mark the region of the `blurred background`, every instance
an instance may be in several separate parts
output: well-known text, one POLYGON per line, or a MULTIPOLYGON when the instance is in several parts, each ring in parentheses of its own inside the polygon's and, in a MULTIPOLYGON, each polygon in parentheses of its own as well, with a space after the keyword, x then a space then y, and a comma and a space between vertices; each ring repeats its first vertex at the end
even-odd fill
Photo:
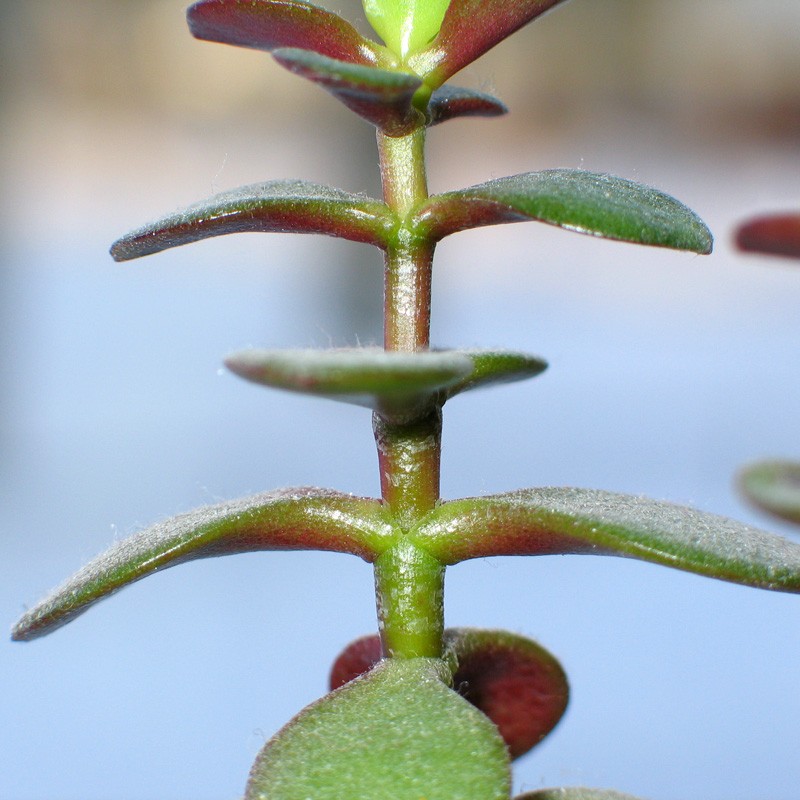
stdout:
MULTIPOLYGON (((126 230, 218 191, 266 179, 298 177, 377 195, 373 131, 320 90, 283 71, 265 54, 194 41, 184 27, 184 0, 41 0, 0 3, 0 187, 0 323, 3 335, 0 434, 0 616, 9 627, 25 608, 114 540, 158 519, 210 502, 288 485, 318 485, 374 496, 379 488, 368 411, 247 386, 219 369, 223 355, 245 346, 323 346, 379 343, 381 274, 378 254, 360 245, 315 237, 228 236, 121 266, 111 262, 106 248, 126 230)), ((454 80, 501 96, 513 111, 506 119, 449 122, 429 134, 430 188, 434 193, 517 172, 560 166, 612 172, 667 190, 701 213, 717 236, 716 254, 706 258, 598 241, 543 226, 515 225, 464 233, 440 245, 434 287, 433 340, 436 346, 500 347, 540 353, 552 366, 540 379, 456 398, 446 409, 443 495, 448 498, 539 485, 574 485, 651 495, 782 530, 743 504, 733 485, 738 467, 765 455, 800 457, 800 270, 790 263, 736 254, 729 243, 734 224, 754 212, 800 207, 800 5, 796 1, 572 0, 505 42, 454 80)), ((233 800, 241 795, 249 765, 267 737, 325 689, 329 664, 347 641, 375 629, 371 573, 365 564, 341 555, 251 554, 185 565, 137 584, 52 636, 28 645, 0 643, 0 797, 4 800, 233 800)), ((655 800, 796 800, 800 779, 797 664, 800 653, 800 607, 796 598, 749 590, 622 559, 552 558, 472 561, 448 571, 448 624, 505 627, 537 639, 561 658, 573 685, 571 708, 555 733, 515 767, 515 791, 572 783, 608 787, 655 800)), ((324 5, 360 21, 358 3, 334 0, 324 5)))

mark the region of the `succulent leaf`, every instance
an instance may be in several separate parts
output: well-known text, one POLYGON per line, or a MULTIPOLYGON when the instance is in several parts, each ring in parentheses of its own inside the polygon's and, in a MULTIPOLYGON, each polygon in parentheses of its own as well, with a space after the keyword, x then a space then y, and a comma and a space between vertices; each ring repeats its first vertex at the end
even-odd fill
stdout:
POLYGON ((542 488, 522 490, 505 494, 445 502, 430 513, 409 536, 413 542, 447 565, 472 558, 505 555, 587 554, 626 556, 736 583, 778 591, 800 593, 800 545, 783 538, 719 516, 665 502, 595 490, 568 488, 542 488))
POLYGON ((605 238, 707 254, 711 251, 713 242, 709 230, 696 214, 674 198, 657 190, 619 177, 576 170, 555 169, 506 177, 428 198, 416 212, 415 221, 422 235, 428 235, 437 240, 456 232, 487 225, 534 220, 551 224, 577 232, 605 238))
POLYGON ((30 640, 48 633, 69 622, 101 599, 142 578, 171 566, 195 559, 262 550, 317 550, 350 553, 372 562, 382 550, 383 540, 392 536, 392 529, 384 517, 381 504, 377 501, 325 490, 304 488, 267 493, 202 508, 174 517, 118 542, 78 572, 22 617, 13 630, 12 639, 30 640))
POLYGON ((402 59, 425 47, 438 33, 450 0, 363 0, 364 11, 373 28, 392 51, 402 59))
POLYGON ((384 203, 367 197, 299 180, 279 180, 246 186, 219 194, 142 227, 122 237, 111 246, 111 253, 116 261, 130 260, 175 247, 224 234, 243 232, 275 232, 324 234, 370 244, 384 248, 395 223, 395 216, 384 203))
POLYGON ((739 484, 746 497, 756 506, 781 519, 800 524, 800 463, 788 461, 778 461, 772 460, 755 464, 743 470, 739 477, 739 484))
POLYGON ((284 47, 301 48, 332 58, 363 65, 373 65, 379 62, 378 46, 358 33, 350 24, 337 15, 303 0, 199 0, 187 10, 187 20, 192 34, 198 39, 268 51, 284 47))
MULTIPOLYGON (((513 759, 518 758, 540 742, 555 726, 563 715, 568 701, 569 688, 562 668, 553 656, 532 640, 503 631, 457 628, 445 630, 444 640, 447 657, 454 662, 453 685, 466 699, 488 717, 497 727, 513 759)), ((331 672, 330 687, 335 689, 367 672, 380 662, 382 656, 380 636, 374 635, 353 641, 335 661, 331 672)))
POLYGON ((433 126, 451 119, 459 117, 496 117, 508 113, 508 107, 499 100, 491 95, 485 93, 462 88, 445 85, 432 93, 427 109, 429 125, 433 126))
POLYGON ((535 356, 516 352, 480 350, 451 351, 462 353, 472 359, 472 369, 470 374, 443 390, 443 395, 448 399, 464 391, 531 378, 541 374, 547 367, 547 362, 535 356))
POLYGON ((742 251, 771 255, 783 256, 793 258, 800 258, 800 213, 786 213, 769 215, 753 219, 741 225, 736 232, 736 244, 742 251))
POLYGON ((516 796, 513 800, 638 800, 634 796, 610 790, 594 789, 582 787, 567 787, 540 790, 516 796))
POLYGON ((398 71, 391 71, 334 59, 305 50, 292 48, 274 50, 273 57, 287 69, 319 85, 364 119, 389 135, 396 136, 405 134, 425 124, 425 118, 412 104, 412 99, 422 82, 417 76, 398 71))
POLYGON ((474 797, 483 800, 509 800, 510 782, 508 758, 502 740, 489 720, 449 687, 451 675, 444 662, 435 658, 387 659, 365 675, 335 691, 305 709, 267 743, 252 768, 244 800, 296 800, 303 797, 318 800, 352 800, 356 798, 391 798, 395 800, 449 800, 474 797))
POLYGON ((563 0, 452 0, 445 14, 438 34, 426 48, 411 56, 408 62, 412 69, 425 78, 427 84, 433 88, 440 86, 454 74, 478 58, 501 41, 563 0))

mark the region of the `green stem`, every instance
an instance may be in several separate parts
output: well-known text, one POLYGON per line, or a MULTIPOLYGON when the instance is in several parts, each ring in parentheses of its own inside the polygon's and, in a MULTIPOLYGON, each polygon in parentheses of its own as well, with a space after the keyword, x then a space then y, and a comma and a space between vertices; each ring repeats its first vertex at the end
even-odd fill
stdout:
MULTIPOLYGON (((393 517, 400 535, 396 544, 380 556, 375 565, 376 595, 384 655, 398 658, 441 657, 444 620, 443 597, 444 567, 439 561, 412 544, 403 536, 439 501, 439 476, 441 453, 441 407, 435 407, 424 417, 402 424, 390 422, 377 413, 372 417, 380 467, 382 499, 393 517)), ((386 350, 412 353, 428 349, 430 339, 431 277, 434 243, 415 234, 408 222, 412 212, 427 196, 424 153, 424 127, 406 136, 390 137, 378 132, 378 144, 384 199, 397 216, 398 226, 385 255, 384 346, 386 350)))

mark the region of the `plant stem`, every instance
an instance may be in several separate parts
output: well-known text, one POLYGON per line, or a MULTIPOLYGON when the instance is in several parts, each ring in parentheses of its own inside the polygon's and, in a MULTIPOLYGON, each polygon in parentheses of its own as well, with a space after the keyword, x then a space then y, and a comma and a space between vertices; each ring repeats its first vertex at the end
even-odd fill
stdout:
MULTIPOLYGON (((375 565, 376 593, 384 655, 398 658, 441 657, 444 621, 443 602, 444 566, 403 537, 439 501, 439 476, 441 453, 441 407, 434 407, 423 417, 403 423, 387 420, 377 412, 372 419, 379 460, 382 499, 394 518, 400 537, 396 545, 382 554, 375 565)), ((384 200, 397 216, 398 226, 385 254, 384 340, 385 350, 411 353, 428 349, 430 339, 431 277, 434 243, 415 234, 408 221, 414 208, 428 196, 424 154, 424 127, 404 137, 390 137, 378 132, 378 143, 384 200)))

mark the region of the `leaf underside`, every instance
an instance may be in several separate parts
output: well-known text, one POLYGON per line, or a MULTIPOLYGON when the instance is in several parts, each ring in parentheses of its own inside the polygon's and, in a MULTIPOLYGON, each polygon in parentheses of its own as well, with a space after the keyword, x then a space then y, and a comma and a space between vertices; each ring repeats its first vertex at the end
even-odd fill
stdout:
POLYGON ((791 258, 800 259, 800 213, 786 213, 769 215, 750 220, 739 227, 736 234, 736 244, 743 251, 762 254, 782 256, 791 258))
POLYGON ((743 470, 739 477, 739 485, 749 500, 758 507, 779 518, 794 523, 800 524, 800 463, 789 461, 778 461, 772 460, 755 464, 743 470))
POLYGON ((509 761, 501 738, 490 721, 448 686, 450 676, 443 662, 436 659, 386 659, 368 673, 307 707, 266 745, 253 765, 244 800, 353 800, 357 798, 391 798, 395 800, 447 800, 475 798, 482 800, 507 800, 510 794, 509 761))
POLYGON ((413 540, 448 565, 471 558, 504 555, 589 554, 630 557, 736 583, 777 591, 800 592, 800 545, 732 520, 665 502, 595 490, 568 488, 542 488, 517 491, 505 494, 446 502, 429 514, 411 534, 413 540))
POLYGON ((119 239, 111 248, 112 257, 118 261, 126 261, 211 237, 237 232, 275 232, 324 234, 370 244, 384 248, 395 223, 394 216, 387 206, 378 200, 299 180, 278 180, 245 186, 219 194, 142 227, 119 239))
POLYGON ((319 550, 355 554, 371 562, 377 556, 382 538, 391 535, 391 528, 384 520, 381 504, 377 501, 325 490, 304 488, 283 490, 201 508, 166 520, 119 542, 88 564, 22 617, 13 630, 12 639, 30 640, 48 633, 69 622, 100 600, 147 575, 190 560, 261 550, 319 550))
POLYGON ((554 169, 497 179, 465 189, 434 196, 425 201, 417 212, 415 221, 420 230, 437 240, 456 232, 481 226, 533 220, 604 238, 706 254, 712 250, 713 241, 710 232, 697 215, 677 200, 657 190, 619 177, 576 170, 554 169))
POLYGON ((427 111, 429 119, 429 125, 433 126, 454 118, 463 117, 497 117, 509 112, 507 106, 499 100, 491 95, 485 93, 462 88, 445 85, 433 92, 429 101, 427 111))

